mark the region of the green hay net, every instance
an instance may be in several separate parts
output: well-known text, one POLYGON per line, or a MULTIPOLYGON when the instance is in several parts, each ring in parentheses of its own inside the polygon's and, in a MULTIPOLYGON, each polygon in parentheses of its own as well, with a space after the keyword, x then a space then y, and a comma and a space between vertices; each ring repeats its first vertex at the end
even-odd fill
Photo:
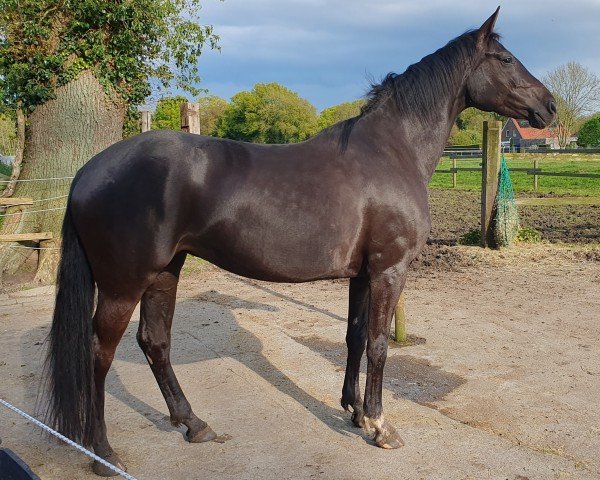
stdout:
POLYGON ((498 191, 496 199, 496 206, 494 234, 497 245, 501 247, 508 246, 514 241, 519 229, 519 217, 512 184, 507 165, 504 155, 502 155, 499 177, 498 191))

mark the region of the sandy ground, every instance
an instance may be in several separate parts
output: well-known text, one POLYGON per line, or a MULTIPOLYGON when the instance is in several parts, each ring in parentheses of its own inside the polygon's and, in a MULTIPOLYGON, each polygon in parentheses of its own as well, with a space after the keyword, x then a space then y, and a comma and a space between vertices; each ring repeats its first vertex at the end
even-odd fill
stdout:
MULTIPOLYGON (((459 248, 458 253, 470 261, 447 264, 418 265, 407 286, 407 313, 414 346, 389 348, 383 403, 386 417, 396 425, 407 445, 401 449, 389 452, 374 447, 367 435, 354 428, 339 405, 345 359, 344 343, 347 284, 341 281, 298 285, 253 282, 214 269, 187 267, 182 280, 173 329, 175 370, 197 414, 221 434, 232 436, 226 443, 187 444, 180 430, 170 427, 166 405, 135 341, 137 315, 132 320, 108 378, 107 413, 109 437, 133 475, 140 479, 361 479, 600 479, 600 264, 548 247, 529 247, 482 256, 479 249, 459 248)), ((46 287, 0 295, 0 396, 31 412, 40 380, 42 353, 52 308, 52 288, 46 287)), ((4 446, 16 451, 42 479, 94 479, 87 459, 69 447, 48 440, 22 419, 0 407, 0 435, 4 446)))

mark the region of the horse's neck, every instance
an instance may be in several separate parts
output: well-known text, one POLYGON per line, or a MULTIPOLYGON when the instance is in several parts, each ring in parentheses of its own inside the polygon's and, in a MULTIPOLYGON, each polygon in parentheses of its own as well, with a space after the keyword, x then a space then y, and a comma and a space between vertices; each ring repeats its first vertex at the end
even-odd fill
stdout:
POLYGON ((385 124, 385 129, 389 132, 391 141, 398 144, 398 154, 403 157, 409 152, 413 156, 424 183, 429 183, 446 145, 453 126, 459 114, 466 107, 464 99, 464 88, 460 85, 455 91, 436 98, 436 109, 437 115, 424 116, 418 112, 398 110, 391 99, 381 112, 380 121, 385 124))

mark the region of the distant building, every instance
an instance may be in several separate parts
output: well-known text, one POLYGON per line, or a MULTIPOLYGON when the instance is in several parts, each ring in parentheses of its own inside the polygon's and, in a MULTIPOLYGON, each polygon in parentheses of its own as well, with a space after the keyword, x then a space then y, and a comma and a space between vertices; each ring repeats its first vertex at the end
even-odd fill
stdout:
POLYGON ((504 145, 510 142, 511 146, 517 149, 524 148, 536 148, 542 145, 547 146, 552 149, 559 149, 558 137, 554 131, 550 128, 538 129, 531 127, 528 121, 524 120, 517 120, 510 118, 502 130, 502 141, 504 145))

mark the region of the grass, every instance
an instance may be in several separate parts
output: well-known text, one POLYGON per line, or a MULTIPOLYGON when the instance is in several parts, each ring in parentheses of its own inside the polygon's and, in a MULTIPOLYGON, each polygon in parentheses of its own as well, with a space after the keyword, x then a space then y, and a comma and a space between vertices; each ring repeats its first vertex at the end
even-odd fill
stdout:
MULTIPOLYGON (((509 169, 514 168, 532 168, 534 157, 539 161, 539 167, 542 171, 555 172, 571 172, 600 174, 600 155, 563 155, 507 154, 506 158, 509 169)), ((582 196, 600 196, 600 178, 585 178, 538 176, 538 192, 582 196)), ((481 190, 481 172, 462 172, 457 173, 457 189, 468 190, 481 190)), ((511 172, 511 179, 516 192, 533 192, 533 175, 529 175, 525 172, 511 172)), ((452 175, 444 173, 435 173, 430 184, 430 188, 452 188, 452 175)), ((478 167, 481 163, 480 159, 459 160, 457 162, 457 167, 478 167)), ((448 169, 452 167, 452 161, 445 156, 438 165, 438 169, 448 169)))
POLYGON ((192 275, 202 271, 209 264, 205 260, 195 257, 191 255, 187 255, 185 262, 182 268, 182 273, 192 275))

